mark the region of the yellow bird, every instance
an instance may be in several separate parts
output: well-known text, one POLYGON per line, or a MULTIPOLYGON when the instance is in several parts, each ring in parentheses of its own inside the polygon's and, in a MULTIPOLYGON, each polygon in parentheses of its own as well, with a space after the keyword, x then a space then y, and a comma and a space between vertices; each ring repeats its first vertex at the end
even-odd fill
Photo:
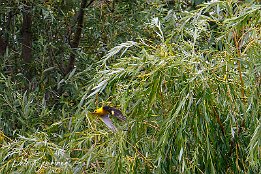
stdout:
POLYGON ((107 126, 108 127, 114 131, 117 131, 116 127, 113 124, 110 118, 109 119, 109 115, 115 116, 118 119, 125 122, 126 118, 122 113, 121 111, 113 107, 108 106, 104 106, 102 107, 101 107, 97 109, 93 112, 91 113, 97 115, 98 115, 107 126))

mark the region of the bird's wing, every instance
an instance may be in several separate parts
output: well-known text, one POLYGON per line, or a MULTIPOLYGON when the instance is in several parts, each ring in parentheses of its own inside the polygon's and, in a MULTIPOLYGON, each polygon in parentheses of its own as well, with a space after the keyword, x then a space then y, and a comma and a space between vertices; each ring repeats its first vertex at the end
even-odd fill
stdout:
POLYGON ((108 115, 103 115, 105 116, 100 116, 100 117, 102 120, 107 126, 108 127, 114 131, 114 132, 117 131, 116 127, 114 126, 111 120, 108 115))
POLYGON ((111 107, 110 113, 117 118, 122 121, 125 121, 126 119, 126 118, 122 113, 121 111, 115 108, 111 107))

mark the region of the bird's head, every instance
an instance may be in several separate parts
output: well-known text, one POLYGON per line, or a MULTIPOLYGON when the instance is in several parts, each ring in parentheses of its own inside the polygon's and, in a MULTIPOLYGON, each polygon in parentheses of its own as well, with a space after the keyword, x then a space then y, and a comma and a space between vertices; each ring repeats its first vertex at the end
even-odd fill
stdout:
POLYGON ((92 114, 99 115, 99 116, 103 116, 109 113, 102 107, 99 108, 95 110, 94 109, 94 113, 93 111, 92 114))

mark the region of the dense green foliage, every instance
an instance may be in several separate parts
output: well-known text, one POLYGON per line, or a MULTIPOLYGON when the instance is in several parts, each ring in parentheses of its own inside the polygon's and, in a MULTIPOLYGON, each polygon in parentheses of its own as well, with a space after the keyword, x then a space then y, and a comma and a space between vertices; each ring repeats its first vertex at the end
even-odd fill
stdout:
POLYGON ((261 7, 258 1, 214 1, 203 3, 203 1, 114 1, 96 1, 85 10, 83 31, 78 50, 70 49, 70 37, 74 36, 75 12, 79 10, 79 1, 56 1, 34 2, 32 10, 33 18, 33 59, 29 64, 20 58, 21 46, 20 26, 23 18, 19 11, 24 4, 19 1, 1 2, 0 22, 6 25, 7 15, 10 11, 16 14, 7 30, 0 28, 0 35, 8 39, 9 46, 0 59, 0 173, 180 173, 258 173, 261 168, 261 125, 260 121, 261 77, 261 7), (104 104, 118 107, 128 117, 126 122, 113 121, 118 130, 115 134, 95 116, 90 113, 96 108, 104 104), (64 74, 64 69, 72 52, 76 52, 77 57, 75 67, 70 73, 64 74))

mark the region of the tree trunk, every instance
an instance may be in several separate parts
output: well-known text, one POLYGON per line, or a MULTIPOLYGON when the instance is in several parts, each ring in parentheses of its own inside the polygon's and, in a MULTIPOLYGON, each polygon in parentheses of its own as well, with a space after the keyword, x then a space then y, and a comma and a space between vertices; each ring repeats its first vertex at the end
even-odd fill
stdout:
POLYGON ((0 38, 0 56, 3 56, 5 54, 7 46, 7 43, 5 39, 1 37, 0 38))
POLYGON ((21 53, 22 58, 26 64, 30 63, 32 59, 32 33, 31 29, 32 25, 32 19, 31 8, 29 6, 25 6, 25 11, 23 13, 22 33, 22 55, 21 53))
POLYGON ((78 48, 80 41, 83 26, 84 16, 84 9, 89 6, 95 1, 93 0, 92 0, 87 4, 87 0, 82 0, 81 2, 81 6, 78 13, 77 22, 77 26, 75 34, 73 40, 71 44, 72 52, 69 59, 69 62, 65 70, 65 75, 66 75, 71 71, 72 71, 75 65, 76 53, 76 49, 78 48))

